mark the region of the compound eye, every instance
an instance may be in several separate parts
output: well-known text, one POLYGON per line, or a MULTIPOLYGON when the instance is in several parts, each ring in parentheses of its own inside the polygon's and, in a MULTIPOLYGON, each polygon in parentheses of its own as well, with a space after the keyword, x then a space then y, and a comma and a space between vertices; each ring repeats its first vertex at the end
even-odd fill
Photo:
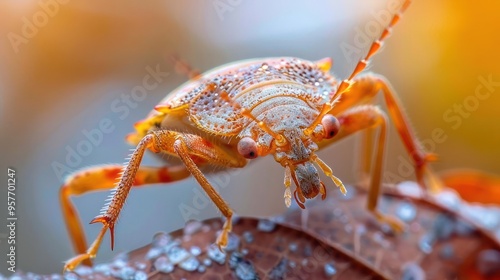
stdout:
POLYGON ((335 136, 338 132, 340 128, 340 124, 336 117, 332 116, 334 115, 326 114, 322 119, 321 123, 323 127, 324 131, 324 137, 325 139, 329 139, 335 136))
POLYGON ((237 149, 240 154, 244 157, 248 159, 253 159, 257 157, 258 156, 257 145, 255 141, 252 138, 248 137, 244 137, 238 142, 237 149))

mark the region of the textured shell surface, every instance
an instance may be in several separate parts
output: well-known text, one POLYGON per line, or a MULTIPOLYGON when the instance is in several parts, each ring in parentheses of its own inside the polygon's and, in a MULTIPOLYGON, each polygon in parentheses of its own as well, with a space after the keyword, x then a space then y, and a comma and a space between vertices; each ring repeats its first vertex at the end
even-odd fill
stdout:
POLYGON ((256 135, 257 127, 253 120, 241 114, 241 108, 245 108, 257 119, 264 122, 276 132, 282 131, 291 127, 307 127, 313 120, 318 113, 321 105, 329 100, 337 85, 335 78, 328 73, 323 71, 313 62, 296 58, 286 57, 245 60, 221 66, 205 73, 197 80, 186 82, 165 97, 146 119, 136 124, 137 136, 142 136, 152 127, 160 122, 162 128, 169 128, 176 129, 179 125, 172 122, 181 122, 185 131, 197 131, 217 137, 247 136, 262 137, 262 135, 256 135), (221 97, 225 95, 230 101, 221 97))

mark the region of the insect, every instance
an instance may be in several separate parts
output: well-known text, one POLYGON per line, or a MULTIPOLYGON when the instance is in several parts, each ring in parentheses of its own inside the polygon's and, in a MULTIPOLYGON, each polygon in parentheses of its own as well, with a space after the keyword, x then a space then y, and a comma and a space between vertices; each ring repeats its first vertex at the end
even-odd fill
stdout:
POLYGON ((177 181, 192 175, 219 209, 226 219, 216 243, 221 248, 226 247, 233 212, 200 170, 199 166, 208 164, 229 168, 243 168, 249 160, 270 155, 284 168, 284 199, 287 206, 291 205, 293 198, 300 207, 304 208, 305 200, 321 195, 324 200, 327 194, 327 186, 320 180, 319 173, 325 173, 345 195, 346 189, 327 164, 315 154, 318 149, 360 131, 365 132, 365 138, 362 171, 366 174, 371 174, 367 207, 380 222, 387 223, 396 231, 402 231, 403 225, 400 221, 377 210, 377 201, 380 191, 383 158, 385 150, 387 119, 386 114, 370 103, 378 93, 382 92, 388 107, 388 111, 407 150, 414 162, 418 181, 423 184, 426 163, 434 158, 422 150, 390 85, 383 77, 373 74, 360 74, 367 65, 368 61, 379 49, 411 1, 407 0, 366 54, 346 80, 339 80, 329 73, 332 62, 329 58, 313 62, 290 57, 257 59, 233 63, 199 75, 166 96, 145 119, 135 124, 135 132, 127 136, 127 141, 136 147, 125 166, 113 165, 95 167, 80 171, 68 179, 61 190, 62 208, 72 240, 78 255, 66 262, 65 269, 71 270, 81 263, 89 263, 95 256, 106 232, 111 231, 111 249, 114 243, 114 226, 128 194, 132 186, 177 181), (85 238, 74 207, 70 201, 71 196, 104 189, 113 189, 108 202, 90 223, 102 223, 102 228, 92 245, 87 249, 85 238), (145 167, 140 165, 145 150, 173 155, 181 159, 182 164, 174 167, 145 167), (120 179, 116 185, 115 179, 118 175, 120 179), (292 192, 292 181, 296 187, 292 192), (373 134, 378 129, 378 135, 373 134))

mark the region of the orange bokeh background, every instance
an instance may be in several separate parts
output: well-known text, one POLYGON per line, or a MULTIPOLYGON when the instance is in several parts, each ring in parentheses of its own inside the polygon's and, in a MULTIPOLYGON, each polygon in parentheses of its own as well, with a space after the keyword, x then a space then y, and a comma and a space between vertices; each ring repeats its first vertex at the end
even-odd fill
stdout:
MULTIPOLYGON (((164 95, 186 80, 177 74, 166 57, 176 53, 202 71, 230 62, 254 57, 293 56, 314 60, 329 56, 334 59, 333 72, 344 78, 354 66, 354 57, 346 57, 342 51, 342 42, 353 45, 357 30, 364 30, 376 13, 387 8, 388 1, 318 1, 311 4, 300 1, 238 1, 221 0, 199 1, 88 1, 70 0, 36 1, 26 0, 0 2, 0 30, 3 34, 0 49, 2 167, 16 167, 18 176, 18 269, 46 274, 59 271, 62 262, 73 254, 64 226, 57 199, 61 181, 52 168, 54 162, 64 163, 68 147, 74 148, 84 139, 81 131, 94 129, 103 118, 111 119, 115 128, 74 169, 96 164, 123 162, 129 148, 123 140, 135 121, 143 118, 164 95), (170 75, 121 121, 110 109, 110 105, 142 81, 147 66, 158 67, 170 75), (41 23, 28 36, 22 34, 27 21, 41 23), (42 14, 48 2, 54 4, 45 24, 42 14)), ((433 166, 435 170, 468 167, 500 174, 500 86, 495 86, 489 97, 473 106, 475 110, 461 116, 453 111, 455 104, 471 103, 482 76, 500 82, 500 56, 497 51, 500 42, 499 3, 493 0, 475 2, 422 0, 413 2, 380 53, 373 60, 370 70, 385 75, 398 93, 418 136, 441 158, 433 166), (441 143, 431 142, 434 129, 441 129, 447 138, 441 143)), ((196 184, 191 178, 164 188, 148 188, 132 192, 117 227, 117 251, 130 250, 148 242, 155 231, 181 228, 184 222, 179 209, 180 203, 190 204, 196 184)), ((220 191, 238 213, 246 215, 271 215, 283 210, 282 192, 283 168, 269 158, 257 161, 230 179, 230 187, 220 191)), ((359 142, 344 141, 319 153, 320 157, 332 167, 337 177, 348 183, 355 183, 359 142)), ((395 132, 391 128, 386 170, 405 180, 414 178, 400 173, 408 158, 395 132)), ((85 224, 97 214, 104 201, 106 193, 90 195, 74 199, 85 224)), ((202 219, 218 215, 211 205, 191 218, 202 219)), ((112 254, 106 239, 97 260, 108 260, 112 254)), ((98 226, 84 225, 89 240, 97 235, 98 226)), ((155 158, 147 157, 145 163, 160 164, 155 158)), ((0 238, 1 253, 6 251, 6 242, 0 238)), ((7 209, 3 198, 0 209, 7 209)))

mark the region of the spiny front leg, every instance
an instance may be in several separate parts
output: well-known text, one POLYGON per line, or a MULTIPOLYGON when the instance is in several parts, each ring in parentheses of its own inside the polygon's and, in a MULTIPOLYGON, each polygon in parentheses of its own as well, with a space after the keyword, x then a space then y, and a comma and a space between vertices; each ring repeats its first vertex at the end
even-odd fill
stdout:
MULTIPOLYGON (((90 192, 109 190, 116 187, 117 179, 123 170, 123 165, 113 164, 111 165, 103 165, 95 166, 83 169, 69 176, 60 190, 60 200, 62 212, 71 241, 77 254, 84 254, 88 249, 83 228, 77 210, 70 198, 86 194, 90 192)), ((184 166, 153 167, 149 166, 141 166, 137 171, 134 182, 133 187, 137 187, 142 186, 160 183, 166 183, 180 180, 189 176, 189 173, 184 166)), ((91 262, 87 260, 82 263, 86 265, 91 265, 91 262)))
POLYGON ((113 192, 108 203, 103 208, 100 215, 94 218, 91 223, 101 222, 103 226, 99 234, 96 239, 85 253, 78 255, 67 261, 64 267, 64 270, 72 270, 81 263, 95 258, 96 254, 104 236, 105 233, 109 228, 111 236, 111 247, 113 250, 114 242, 114 225, 122 208, 130 189, 134 183, 139 166, 146 148, 152 147, 154 139, 152 135, 146 135, 140 142, 135 150, 132 154, 129 162, 124 169, 117 187, 113 192))
POLYGON ((144 137, 139 143, 132 155, 122 174, 117 187, 113 192, 109 200, 102 210, 102 214, 94 218, 91 223, 101 222, 103 226, 97 238, 85 253, 77 256, 69 260, 65 266, 65 270, 71 270, 84 261, 94 258, 101 243, 105 233, 109 228, 111 235, 111 245, 113 249, 114 237, 114 226, 128 194, 132 186, 136 183, 139 166, 146 148, 156 152, 163 151, 180 157, 185 164, 187 170, 197 179, 209 196, 215 203, 227 219, 222 233, 217 242, 223 248, 227 243, 227 236, 231 229, 231 221, 232 213, 227 204, 213 188, 208 182, 194 162, 200 164, 209 162, 215 165, 230 167, 242 167, 247 163, 244 158, 229 154, 222 149, 199 136, 170 131, 154 131, 144 137))

